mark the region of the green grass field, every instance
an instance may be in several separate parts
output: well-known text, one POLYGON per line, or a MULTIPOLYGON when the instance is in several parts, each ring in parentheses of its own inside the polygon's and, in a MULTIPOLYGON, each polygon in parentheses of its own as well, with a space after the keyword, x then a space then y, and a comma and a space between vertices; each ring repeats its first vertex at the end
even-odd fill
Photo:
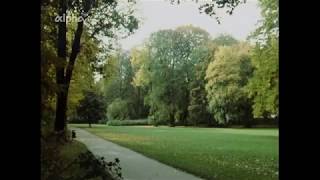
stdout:
POLYGON ((76 127, 81 127, 103 138, 128 148, 164 163, 196 175, 203 178, 213 180, 271 180, 278 179, 278 129, 236 129, 214 128, 159 127, 117 126, 94 125, 93 128, 88 128, 88 125, 70 125, 76 127))

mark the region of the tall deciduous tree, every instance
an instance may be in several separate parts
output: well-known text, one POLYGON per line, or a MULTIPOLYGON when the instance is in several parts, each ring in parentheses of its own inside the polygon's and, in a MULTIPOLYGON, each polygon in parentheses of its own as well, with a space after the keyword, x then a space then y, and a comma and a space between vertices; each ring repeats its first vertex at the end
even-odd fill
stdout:
POLYGON ((263 43, 272 36, 278 38, 279 34, 279 0, 259 0, 259 5, 261 9, 262 20, 260 20, 258 28, 247 38, 252 39, 256 39, 258 43, 263 43))
POLYGON ((253 76, 250 80, 247 86, 247 91, 250 98, 253 98, 254 103, 253 106, 253 113, 255 117, 260 117, 269 118, 272 116, 278 116, 279 96, 279 91, 278 93, 279 85, 279 68, 278 64, 279 62, 278 53, 279 49, 278 46, 278 42, 276 38, 271 38, 273 39, 268 40, 266 44, 262 46, 258 44, 255 48, 252 55, 252 63, 255 69, 253 76))
POLYGON ((199 60, 199 59, 191 57, 192 52, 199 46, 209 40, 209 34, 202 29, 190 26, 178 27, 176 30, 162 30, 152 34, 149 40, 145 46, 145 50, 141 50, 140 55, 135 55, 142 58, 139 60, 133 58, 134 64, 143 64, 143 66, 136 71, 133 83, 139 86, 149 86, 149 92, 145 100, 150 107, 150 113, 155 119, 167 121, 170 125, 174 125, 176 123, 186 124, 188 110, 190 86, 190 82, 194 79, 194 66, 199 60))
POLYGON ((57 32, 57 28, 52 18, 55 14, 57 6, 57 3, 42 2, 41 7, 41 121, 42 127, 41 129, 44 135, 47 132, 51 132, 53 128, 54 124, 53 125, 54 120, 55 106, 55 93, 57 89, 55 82, 55 64, 57 60, 56 48, 55 44, 57 39, 56 32, 57 32))
MULTIPOLYGON (((93 90, 93 87, 95 87, 94 76, 97 70, 95 65, 99 60, 99 56, 103 49, 100 42, 94 39, 89 37, 90 34, 85 30, 82 37, 84 42, 85 42, 85 46, 82 47, 82 51, 79 53, 77 62, 74 67, 73 74, 70 83, 69 94, 68 98, 67 113, 68 119, 72 120, 72 119, 77 117, 76 112, 76 108, 78 105, 80 100, 83 99, 86 91, 93 90)), ((70 37, 73 33, 73 29, 70 28, 67 34, 68 42, 69 42, 73 39, 70 37)))
POLYGON ((214 117, 219 123, 227 125, 234 121, 247 121, 251 119, 250 117, 251 113, 250 109, 251 105, 247 98, 243 88, 246 84, 252 72, 252 68, 250 63, 249 52, 250 47, 246 44, 241 44, 228 47, 220 47, 214 58, 216 58, 209 65, 206 72, 206 76, 207 82, 206 86, 207 96, 209 103, 209 110, 213 113, 214 117))
POLYGON ((253 76, 249 83, 247 87, 247 91, 250 98, 253 98, 254 103, 253 106, 253 113, 255 117, 261 117, 265 118, 276 117, 278 116, 279 94, 278 90, 279 86, 279 48, 278 43, 279 29, 279 25, 278 10, 279 12, 278 0, 259 0, 259 4, 262 10, 262 16, 263 18, 259 26, 249 38, 256 40, 256 46, 252 54, 252 63, 255 69, 253 76))
MULTIPOLYGON (((125 33, 130 32, 137 28, 137 20, 133 15, 133 10, 129 8, 127 12, 119 9, 119 3, 114 0, 110 0, 106 1, 102 0, 82 0, 84 1, 73 0, 69 1, 65 0, 59 0, 58 13, 59 17, 68 17, 68 15, 75 15, 80 21, 77 22, 77 26, 73 36, 73 37, 70 55, 67 51, 67 22, 64 20, 58 22, 58 39, 57 53, 60 63, 56 65, 56 82, 58 86, 56 109, 55 131, 64 131, 66 122, 67 101, 70 83, 75 63, 76 60, 81 48, 81 39, 84 28, 87 28, 89 33, 91 34, 90 37, 95 38, 100 35, 104 35, 109 37, 113 37, 116 31, 125 31, 125 33), (86 23, 83 23, 85 19, 86 23)), ((129 4, 135 1, 128 1, 129 4)))
POLYGON ((213 57, 217 48, 216 44, 209 43, 204 45, 200 46, 193 51, 190 58, 197 59, 197 63, 195 64, 194 71, 194 79, 190 83, 190 100, 188 108, 188 117, 189 123, 195 125, 202 124, 206 124, 210 126, 214 124, 213 119, 207 108, 208 107, 207 94, 205 90, 206 79, 205 81, 206 70, 209 64, 213 59, 213 57))

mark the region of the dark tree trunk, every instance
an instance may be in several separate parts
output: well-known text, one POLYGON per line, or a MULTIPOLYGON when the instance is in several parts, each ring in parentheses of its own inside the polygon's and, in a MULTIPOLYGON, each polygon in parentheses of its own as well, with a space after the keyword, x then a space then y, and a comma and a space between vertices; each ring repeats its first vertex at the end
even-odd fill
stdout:
POLYGON ((55 129, 55 131, 60 132, 65 130, 66 115, 67 105, 67 96, 66 92, 59 92, 57 96, 56 111, 55 129))
POLYGON ((249 113, 251 112, 247 112, 247 114, 245 116, 245 121, 244 119, 245 123, 245 127, 247 128, 251 128, 253 124, 253 120, 250 115, 249 113))
MULTIPOLYGON (((72 49, 70 57, 68 64, 66 68, 66 73, 64 76, 64 65, 57 65, 57 83, 60 88, 59 92, 57 94, 56 114, 55 127, 55 131, 59 132, 65 130, 66 122, 67 103, 68 97, 68 92, 74 66, 77 56, 80 51, 80 41, 83 30, 83 21, 78 22, 78 26, 75 35, 74 40, 72 45, 72 49)), ((66 22, 59 23, 58 46, 58 56, 65 60, 66 60, 66 22)), ((62 8, 62 16, 66 11, 65 0, 60 1, 62 8)))
POLYGON ((89 124, 89 128, 93 127, 91 125, 91 123, 92 123, 90 118, 88 122, 89 124))
POLYGON ((174 119, 175 112, 174 111, 170 113, 170 116, 169 119, 170 117, 169 122, 170 127, 174 127, 175 125, 175 117, 174 119))
POLYGON ((188 111, 187 108, 186 108, 183 113, 182 117, 183 125, 186 126, 188 125, 187 120, 188 115, 188 111))
POLYGON ((252 105, 249 101, 245 101, 242 106, 243 116, 240 122, 244 122, 244 127, 247 128, 251 128, 254 124, 252 113, 252 105))
POLYGON ((78 54, 79 54, 80 50, 80 41, 83 30, 83 21, 79 22, 78 23, 77 29, 75 34, 74 39, 72 46, 72 49, 68 65, 66 71, 66 85, 68 91, 69 87, 75 62, 78 54))
POLYGON ((141 98, 140 95, 141 97, 140 93, 141 95, 140 91, 140 87, 137 87, 137 91, 138 95, 137 94, 138 98, 138 102, 137 105, 138 103, 137 110, 138 114, 137 112, 139 119, 141 116, 141 109, 142 103, 141 105, 140 98, 141 98))
MULTIPOLYGON (((58 27, 58 47, 57 49, 60 62, 56 65, 56 81, 58 88, 57 97, 56 108, 55 127, 55 131, 58 132, 64 131, 65 127, 66 115, 66 108, 67 100, 66 102, 67 96, 66 87, 64 86, 65 82, 64 69, 64 65, 66 62, 66 21, 62 22, 59 22, 58 27)), ((59 5, 59 16, 66 16, 66 8, 67 10, 66 1, 64 0, 60 0, 59 5)))
POLYGON ((207 112, 209 111, 205 110, 204 109, 205 113, 205 114, 204 118, 205 116, 207 120, 207 125, 210 127, 217 125, 216 124, 215 120, 211 114, 207 112))
POLYGON ((185 104, 182 107, 183 110, 181 118, 182 122, 182 125, 186 126, 188 125, 187 121, 188 115, 188 106, 190 103, 190 92, 187 88, 185 92, 186 93, 183 101, 184 101, 185 104))

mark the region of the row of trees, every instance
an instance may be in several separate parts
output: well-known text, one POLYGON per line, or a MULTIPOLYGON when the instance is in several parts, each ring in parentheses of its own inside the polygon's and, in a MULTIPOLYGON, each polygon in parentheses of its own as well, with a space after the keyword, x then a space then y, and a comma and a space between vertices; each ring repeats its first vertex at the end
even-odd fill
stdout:
MULTIPOLYGON (((138 28, 138 21, 133 15, 132 5, 135 1, 129 1, 122 4, 114 0, 106 1, 71 1, 61 0, 53 2, 44 0, 41 4, 41 68, 42 72, 41 83, 42 94, 41 103, 43 124, 54 124, 55 131, 64 131, 67 118, 72 119, 85 119, 78 114, 83 106, 95 95, 96 99, 104 99, 100 109, 106 109, 108 119, 132 119, 150 117, 155 123, 184 124, 199 124, 206 123, 212 125, 218 122, 226 125, 237 114, 244 118, 252 108, 252 114, 256 117, 269 117, 278 114, 278 95, 277 91, 278 83, 278 47, 277 43, 278 39, 278 0, 259 0, 262 10, 263 20, 260 27, 253 33, 251 38, 257 40, 258 44, 252 48, 228 36, 222 36, 212 41, 207 32, 195 27, 189 26, 181 27, 174 30, 165 30, 154 33, 143 47, 138 47, 128 52, 118 50, 114 53, 110 53, 113 38, 118 38, 119 32, 123 35, 129 34, 138 28), (227 77, 229 82, 220 82, 221 86, 212 77, 222 71, 221 67, 242 66, 228 71, 235 74, 240 73, 237 77, 227 77), (86 22, 54 22, 56 15, 82 17, 86 22), (94 82, 94 74, 103 70, 104 78, 97 83, 94 82), (98 38, 102 36, 109 37, 110 44, 105 46, 98 38), (229 52, 235 62, 226 60, 223 54, 229 52), (243 106, 232 107, 234 102, 247 105, 243 106), (107 61, 102 69, 98 66, 107 58, 107 61), (250 53, 240 52, 244 48, 251 49, 250 53), (208 92, 218 87, 216 93, 208 92), (232 92, 238 88, 242 91, 232 92), (242 65, 248 69, 243 71, 242 65), (243 109, 238 114, 238 108, 243 109), (233 99, 234 94, 237 98, 233 99)), ((201 4, 200 10, 209 15, 215 15, 215 7, 220 8, 227 7, 228 13, 232 14, 233 10, 241 1, 217 1, 201 4)), ((105 113, 97 113, 102 115, 93 119, 105 119, 105 113)))
POLYGON ((247 94, 243 92, 242 88, 247 85, 248 80, 251 76, 253 69, 249 55, 250 46, 244 43, 240 43, 230 36, 223 35, 213 40, 210 40, 209 34, 203 30, 199 28, 191 26, 184 26, 173 30, 162 30, 152 34, 147 43, 142 47, 137 48, 132 51, 132 66, 138 67, 135 73, 132 84, 136 87, 146 89, 145 103, 150 107, 149 112, 149 118, 153 120, 155 124, 168 124, 173 126, 177 124, 186 125, 192 125, 205 124, 209 125, 228 124, 230 120, 237 121, 250 121, 251 117, 251 105, 247 94))
POLYGON ((105 66, 105 76, 100 83, 100 90, 104 93, 107 106, 108 119, 127 119, 148 118, 152 120, 154 124, 183 125, 217 125, 242 124, 249 126, 253 124, 255 119, 273 119, 278 117, 278 20, 276 15, 278 10, 277 1, 273 0, 260 2, 264 19, 256 31, 252 33, 250 40, 255 40, 255 45, 247 42, 240 42, 228 35, 222 35, 212 40, 207 32, 197 27, 189 26, 184 26, 171 30, 163 30, 153 33, 143 45, 135 48, 128 52, 123 52, 119 49, 116 54, 107 59, 105 66))
POLYGON ((130 55, 126 53, 118 54, 107 60, 106 78, 100 81, 100 90, 104 93, 108 108, 107 109, 108 119, 125 119, 150 118, 155 124, 184 125, 196 125, 205 124, 210 126, 215 125, 243 124, 247 126, 252 125, 254 118, 273 118, 278 115, 278 50, 276 38, 270 39, 270 44, 253 46, 243 42, 239 42, 230 36, 224 35, 212 40, 204 30, 189 25, 172 30, 163 30, 152 34, 149 40, 144 46, 133 49, 130 55))

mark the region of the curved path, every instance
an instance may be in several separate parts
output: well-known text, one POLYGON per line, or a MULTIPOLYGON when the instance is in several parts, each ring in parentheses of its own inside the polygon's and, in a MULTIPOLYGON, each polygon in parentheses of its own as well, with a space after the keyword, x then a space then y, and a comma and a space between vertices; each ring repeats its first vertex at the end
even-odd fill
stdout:
POLYGON ((118 145, 103 139, 86 131, 82 129, 76 128, 70 128, 76 131, 77 136, 77 140, 85 144, 90 151, 95 155, 102 156, 108 161, 113 161, 116 157, 120 159, 120 165, 122 169, 122 173, 125 180, 201 180, 201 179, 185 172, 181 171, 169 166, 152 159, 151 159, 131 150, 118 145))

